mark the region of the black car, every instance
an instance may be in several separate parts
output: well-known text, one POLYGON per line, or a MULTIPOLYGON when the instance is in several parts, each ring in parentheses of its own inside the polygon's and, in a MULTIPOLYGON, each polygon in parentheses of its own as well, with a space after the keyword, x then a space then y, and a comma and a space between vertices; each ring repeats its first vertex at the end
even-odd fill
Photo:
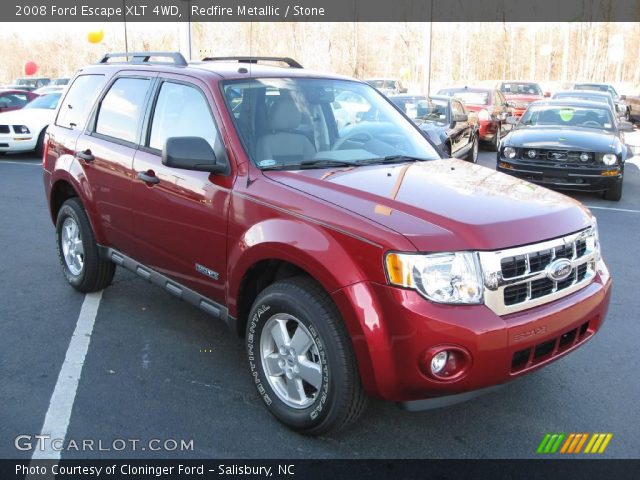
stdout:
POLYGON ((541 185, 564 190, 603 191, 605 199, 617 201, 621 199, 625 161, 632 156, 630 149, 623 141, 621 132, 634 129, 628 122, 617 122, 610 108, 602 103, 574 100, 552 100, 532 103, 518 122, 513 116, 507 120, 515 125, 514 130, 504 138, 497 155, 497 170, 541 185))
POLYGON ((471 119, 460 99, 444 96, 404 95, 394 95, 387 98, 408 115, 430 139, 449 156, 466 160, 475 163, 478 155, 478 126, 473 115, 471 119))

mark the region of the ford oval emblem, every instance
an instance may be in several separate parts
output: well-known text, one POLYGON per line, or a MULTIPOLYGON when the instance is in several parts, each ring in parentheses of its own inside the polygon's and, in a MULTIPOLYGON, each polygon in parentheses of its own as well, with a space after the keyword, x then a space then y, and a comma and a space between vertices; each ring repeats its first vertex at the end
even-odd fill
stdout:
POLYGON ((548 278, 554 281, 559 282, 566 279, 571 274, 572 270, 572 266, 571 261, 565 258, 561 258, 555 260, 547 266, 546 270, 546 274, 548 278))

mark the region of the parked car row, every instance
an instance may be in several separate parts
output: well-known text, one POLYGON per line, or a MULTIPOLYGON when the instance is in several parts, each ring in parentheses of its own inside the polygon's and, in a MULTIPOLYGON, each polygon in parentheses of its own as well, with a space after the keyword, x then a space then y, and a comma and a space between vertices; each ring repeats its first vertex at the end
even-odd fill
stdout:
POLYGON ((61 78, 51 79, 47 77, 23 77, 15 80, 12 84, 0 86, 3 89, 12 89, 32 92, 45 87, 65 87, 69 82, 70 78, 61 78))

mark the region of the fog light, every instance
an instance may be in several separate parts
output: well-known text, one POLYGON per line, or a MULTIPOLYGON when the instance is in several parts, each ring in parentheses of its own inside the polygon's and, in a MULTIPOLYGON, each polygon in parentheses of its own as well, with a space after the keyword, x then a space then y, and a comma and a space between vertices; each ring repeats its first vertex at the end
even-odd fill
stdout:
POLYGON ((537 154, 536 150, 530 149, 532 150, 528 150, 527 154, 530 159, 534 159, 537 155, 537 154))
POLYGON ((579 158, 583 162, 587 162, 590 158, 590 156, 586 153, 582 153, 579 158))
POLYGON ((433 356, 431 363, 431 370, 433 374, 439 374, 444 368, 447 362, 448 358, 448 351, 442 351, 433 356))

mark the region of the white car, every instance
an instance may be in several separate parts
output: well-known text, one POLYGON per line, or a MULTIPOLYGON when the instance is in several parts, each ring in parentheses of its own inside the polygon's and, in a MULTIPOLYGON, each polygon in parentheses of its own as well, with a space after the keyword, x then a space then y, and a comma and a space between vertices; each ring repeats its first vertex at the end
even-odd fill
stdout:
POLYGON ((48 126, 54 118, 57 106, 61 98, 61 93, 54 93, 36 98, 22 109, 8 112, 0 113, 0 154, 8 152, 23 152, 35 150, 38 156, 42 155, 45 131, 48 126))

